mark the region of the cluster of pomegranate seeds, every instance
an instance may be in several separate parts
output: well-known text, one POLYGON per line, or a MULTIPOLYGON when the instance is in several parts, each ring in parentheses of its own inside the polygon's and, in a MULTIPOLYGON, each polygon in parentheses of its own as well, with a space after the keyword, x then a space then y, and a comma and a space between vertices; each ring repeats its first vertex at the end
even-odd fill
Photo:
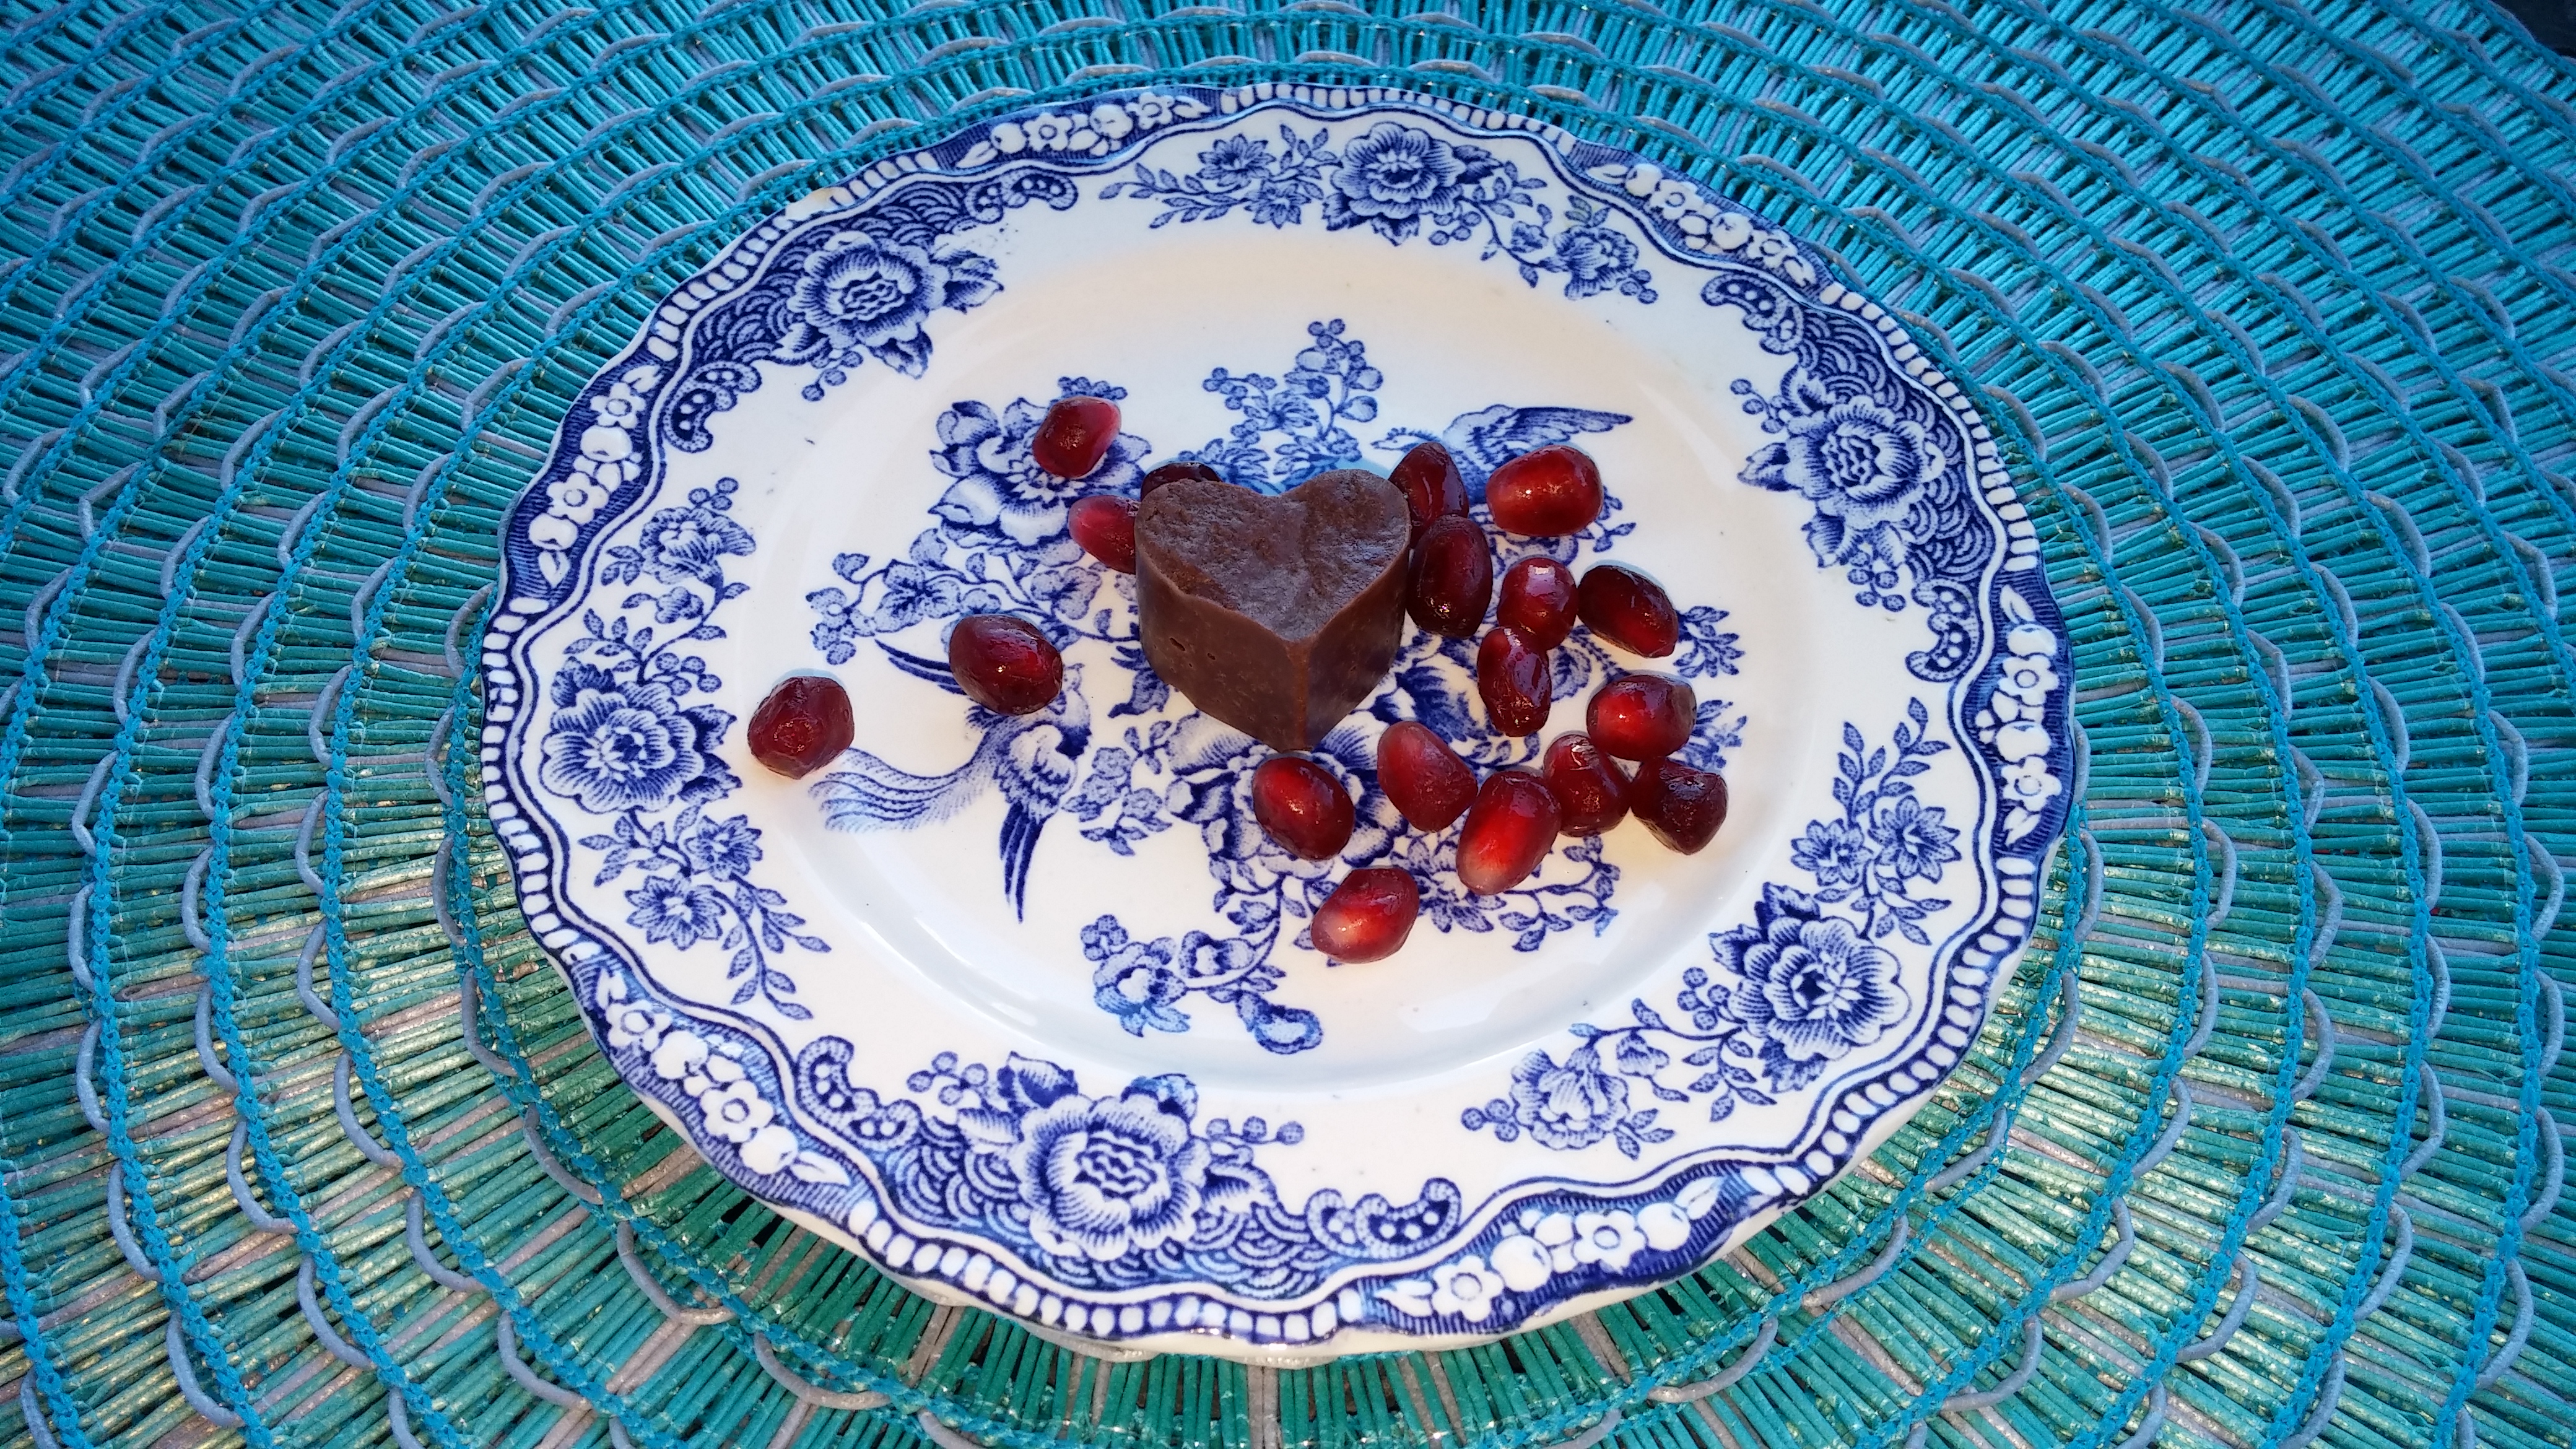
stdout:
POLYGON ((1422 443, 1409 451, 1390 474, 1389 481, 1405 496, 1410 514, 1412 538, 1417 544, 1432 522, 1447 515, 1466 516, 1470 506, 1464 480, 1448 448, 1435 441, 1422 443))
POLYGON ((1052 404, 1033 437, 1030 450, 1039 468, 1059 478, 1078 479, 1089 476, 1099 465, 1118 434, 1121 412, 1114 402, 1091 396, 1064 397, 1052 404))
POLYGON ((1551 558, 1536 555, 1516 562, 1504 574, 1495 613, 1499 622, 1519 629, 1540 649, 1554 649, 1569 636, 1577 617, 1578 582, 1570 569, 1551 558))
POLYGON ((1639 673, 1620 676, 1599 689, 1588 704, 1586 725, 1593 740, 1609 755, 1640 762, 1670 755, 1686 744, 1696 722, 1697 706, 1694 692, 1687 682, 1669 676, 1639 673))
POLYGON ((1577 731, 1560 736, 1548 745, 1542 763, 1543 778, 1562 810, 1561 832, 1576 837, 1597 835, 1615 826, 1628 815, 1630 779, 1585 733, 1577 731))
POLYGON ((1461 638, 1473 635, 1482 622, 1492 595, 1494 574, 1491 550, 1482 527, 1464 514, 1444 514, 1430 521, 1416 541, 1408 592, 1408 611, 1416 623, 1430 632, 1461 638))
POLYGON ((1535 872, 1551 849, 1562 825, 1562 810, 1542 778, 1525 770, 1505 769, 1487 777, 1468 812, 1458 840, 1456 866, 1461 883, 1471 892, 1488 895, 1506 892, 1535 872))
POLYGON ((1503 463, 1492 472, 1487 483, 1487 502, 1496 526, 1509 532, 1531 535, 1571 535, 1588 527, 1600 517, 1605 496, 1598 468, 1582 450, 1562 444, 1543 447, 1503 463))
POLYGON ((1544 727, 1550 712, 1553 674, 1546 650, 1515 626, 1502 624, 1489 631, 1479 647, 1476 666, 1476 685, 1495 731, 1514 736, 1532 736, 1544 727))
POLYGON ((1629 651, 1649 658, 1671 654, 1679 642, 1679 616, 1666 590, 1642 573, 1615 563, 1601 563, 1586 571, 1578 590, 1578 610, 1583 623, 1596 634, 1629 651))
POLYGON ((1665 846, 1681 854, 1695 854, 1711 841, 1727 815, 1728 791, 1722 776, 1670 758, 1657 758, 1642 763, 1630 787, 1630 810, 1665 846))
POLYGON ((754 711, 747 726, 748 745, 755 759, 770 770, 790 778, 800 778, 836 758, 854 739, 854 719, 850 699, 840 683, 828 677, 799 675, 778 683, 754 711))
POLYGON ((1136 571, 1136 523, 1138 500, 1106 494, 1094 494, 1076 500, 1068 510, 1068 529, 1075 542, 1107 568, 1130 575, 1136 571))
POLYGON ((1347 963, 1366 963, 1384 959, 1402 947, 1419 913, 1419 889, 1409 871, 1384 867, 1354 870, 1315 911, 1311 929, 1315 948, 1334 960, 1347 963))
POLYGON ((979 613, 959 620, 948 641, 949 666, 959 686, 974 702, 996 712, 1010 715, 1028 714, 1044 708, 1062 692, 1063 662, 1057 647, 1034 626, 1013 616, 979 613))
MULTIPOLYGON (((1603 685, 1587 708, 1586 730, 1560 736, 1544 752, 1540 771, 1505 770, 1476 785, 1475 773, 1435 732, 1412 720, 1392 725, 1379 742, 1379 780, 1389 799, 1416 829, 1438 831, 1466 812, 1456 852, 1460 878, 1470 891, 1488 895, 1516 887, 1541 865, 1557 835, 1598 836, 1634 813, 1666 846, 1688 854, 1706 846, 1726 813, 1723 779, 1674 759, 1696 724, 1697 700, 1686 681, 1659 674, 1626 674, 1603 685), (1633 781, 1620 760, 1640 762, 1633 781)), ((1597 563, 1581 577, 1550 556, 1524 557, 1505 571, 1495 598, 1491 545, 1472 517, 1454 459, 1438 442, 1408 452, 1390 476, 1408 502, 1415 537, 1407 609, 1421 628, 1452 637, 1471 637, 1492 602, 1495 622, 1482 638, 1475 665, 1476 687, 1493 730, 1526 737, 1544 730, 1551 711, 1554 649, 1565 643, 1578 619, 1606 642, 1647 659, 1668 656, 1679 646, 1680 617, 1665 589, 1640 571, 1619 564, 1597 563)), ((1579 533, 1598 520, 1607 499, 1596 464, 1578 448, 1552 444, 1505 462, 1489 475, 1485 495, 1495 527, 1512 533, 1554 537, 1579 533)))
POLYGON ((1316 862, 1337 856, 1353 836, 1356 812, 1353 801, 1341 781, 1314 761, 1301 756, 1277 755, 1262 762, 1253 772, 1250 789, 1254 818, 1271 838, 1295 856, 1316 862))
POLYGON ((1380 738, 1377 761, 1380 787, 1410 825, 1426 833, 1441 831, 1466 810, 1476 795, 1477 783, 1472 770, 1443 739, 1421 723, 1407 720, 1391 725, 1380 738))
MULTIPOLYGON (((1669 849, 1691 854, 1707 846, 1727 814, 1723 778, 1673 758, 1696 724, 1696 699, 1688 683, 1666 675, 1628 674, 1608 682, 1588 705, 1587 732, 1566 733, 1547 746, 1540 770, 1502 769, 1482 782, 1441 736, 1415 720, 1391 725, 1378 742, 1379 787, 1412 827, 1436 833, 1463 817, 1455 865, 1465 888, 1486 896, 1510 890, 1538 871, 1559 835, 1597 836, 1633 814, 1669 849), (1640 762, 1633 778, 1618 765, 1622 759, 1640 762)), ((1597 564, 1580 578, 1551 557, 1522 558, 1504 574, 1497 605, 1493 553, 1450 452, 1434 441, 1411 450, 1389 478, 1407 500, 1413 542, 1406 608, 1423 629, 1458 639, 1473 636, 1494 604, 1497 621, 1478 648, 1477 686, 1493 728, 1507 735, 1534 736, 1550 716, 1554 650, 1578 621, 1621 649, 1653 659, 1678 646, 1680 618, 1664 588, 1620 564, 1597 564)), ((1032 624, 1006 615, 974 615, 960 621, 949 638, 950 667, 969 698, 994 711, 1022 715, 1045 707, 1062 691, 1062 655, 1032 624)), ((1339 779, 1311 758, 1280 754, 1255 767, 1249 786, 1256 823, 1286 850, 1309 861, 1331 860, 1349 845, 1356 825, 1355 803, 1339 779)), ((1605 496, 1597 467, 1578 448, 1542 447, 1493 470, 1486 495, 1497 528, 1538 536, 1576 534, 1599 519, 1605 496)), ((1315 910, 1311 938, 1318 950, 1341 963, 1377 962, 1402 948, 1420 912, 1419 886, 1404 869, 1353 870, 1315 910)), ((799 676, 776 688, 751 720, 752 751, 769 768, 799 778, 845 749, 853 735, 849 698, 834 681, 799 676)), ((1074 502, 1067 529, 1086 553, 1118 572, 1135 572, 1137 504, 1158 488, 1182 478, 1224 480, 1204 462, 1170 462, 1145 474, 1135 499, 1098 494, 1074 502)), ((1037 465, 1060 478, 1088 477, 1118 435, 1119 408, 1102 398, 1071 397, 1053 404, 1031 444, 1037 465)))

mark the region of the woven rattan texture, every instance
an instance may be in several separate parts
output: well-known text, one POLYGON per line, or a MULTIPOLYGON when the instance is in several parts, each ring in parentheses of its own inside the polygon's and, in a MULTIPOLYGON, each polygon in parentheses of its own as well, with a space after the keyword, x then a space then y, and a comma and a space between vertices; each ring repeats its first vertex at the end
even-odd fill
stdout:
POLYGON ((2575 558, 2576 76, 2481 0, 2055 0, 1518 0, 1460 9, 1255 0, 810 0, 283 4, 257 12, 75 0, 0 31, 0 853, 1 1388, 11 1442, 339 1444, 1090 1444, 1816 1446, 2568 1444, 2576 1434, 2576 1201, 2563 1197, 2562 855, 2576 846, 2575 670, 2557 577, 2575 558), (1403 85, 1532 113, 1699 176, 1826 246, 1981 395, 2013 450, 2074 627, 2091 772, 2037 942, 1972 1063, 1874 1163, 1739 1255, 1668 1291, 1491 1348, 1271 1373, 1185 1357, 1110 1364, 918 1299, 742 1199, 613 1082, 520 923, 477 802, 475 654, 500 509, 537 466, 563 404, 665 290, 768 208, 960 118, 1162 77, 1403 85))

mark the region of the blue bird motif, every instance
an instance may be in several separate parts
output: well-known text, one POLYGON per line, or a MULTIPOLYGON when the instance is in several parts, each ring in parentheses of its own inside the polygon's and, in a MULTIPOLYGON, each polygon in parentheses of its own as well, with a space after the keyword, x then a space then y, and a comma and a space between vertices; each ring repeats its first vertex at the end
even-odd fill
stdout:
POLYGON ((1439 441, 1447 447, 1457 464, 1473 501, 1484 501, 1487 476, 1505 461, 1544 446, 1567 442, 1581 434, 1604 432, 1633 420, 1627 414, 1560 406, 1521 407, 1499 404, 1460 415, 1437 435, 1407 428, 1393 429, 1374 446, 1383 449, 1408 449, 1423 441, 1439 441))
MULTIPOLYGON (((835 830, 907 829, 947 819, 980 797, 988 787, 998 789, 1009 808, 999 837, 1005 893, 1023 919, 1029 867, 1044 826, 1064 800, 1091 739, 1090 711, 1080 689, 1081 665, 1070 664, 1062 692, 1043 711, 1009 717, 970 705, 966 723, 980 738, 968 761, 943 775, 915 776, 855 746, 842 754, 840 768, 809 788, 822 804, 826 825, 835 830)), ((880 643, 879 647, 899 669, 962 695, 946 665, 880 643)))

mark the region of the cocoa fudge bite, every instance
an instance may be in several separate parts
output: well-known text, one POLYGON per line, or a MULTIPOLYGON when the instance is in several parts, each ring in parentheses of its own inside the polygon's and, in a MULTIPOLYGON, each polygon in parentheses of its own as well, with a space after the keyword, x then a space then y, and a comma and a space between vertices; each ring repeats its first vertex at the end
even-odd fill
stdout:
POLYGON ((1158 674, 1204 712, 1282 751, 1308 750, 1372 692, 1391 666, 1401 640, 1410 521, 1405 499, 1384 477, 1356 469, 1324 473, 1275 498, 1213 479, 1182 478, 1157 489, 1140 506, 1136 523, 1139 621, 1144 653, 1158 674))

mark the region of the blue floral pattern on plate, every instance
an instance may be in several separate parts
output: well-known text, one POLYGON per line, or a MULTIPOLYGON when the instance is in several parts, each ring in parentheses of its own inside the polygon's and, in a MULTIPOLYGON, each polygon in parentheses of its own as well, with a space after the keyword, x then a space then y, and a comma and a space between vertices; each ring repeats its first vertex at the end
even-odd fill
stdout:
POLYGON ((1774 274, 1747 270, 1714 276, 1701 290, 1707 306, 1739 308, 1764 350, 1794 358, 1777 389, 1767 394, 1741 377, 1731 384, 1744 409, 1780 438, 1747 461, 1742 481, 1771 491, 1798 494, 1814 507, 1805 537, 1820 566, 1842 567, 1860 606, 1902 613, 1910 601, 1926 609, 1934 643, 1909 657, 1909 669, 1925 682, 1954 682, 1970 667, 1983 640, 1975 624, 1977 582, 1996 554, 1996 526, 1975 507, 1975 480, 1947 407, 1882 355, 1877 327, 1845 311, 1812 307, 1774 274))
POLYGON ((904 1094, 884 1095, 847 1079, 851 1043, 827 1036, 805 1049, 795 1069, 807 1103, 857 1141, 892 1188, 893 1206, 907 1215, 952 1221, 1049 1264, 1059 1282, 1112 1289, 1186 1273, 1211 1283, 1257 1285, 1276 1294, 1308 1291, 1334 1266, 1400 1254, 1399 1245, 1448 1232, 1461 1212, 1455 1185, 1433 1178, 1415 1203, 1398 1206, 1373 1193, 1351 1204, 1329 1191, 1290 1209, 1254 1159, 1263 1146, 1293 1147, 1304 1138, 1300 1124, 1198 1119, 1198 1090, 1185 1074, 1136 1079, 1114 1093, 1086 1096, 1074 1074, 1052 1063, 1013 1055, 997 1069, 942 1053, 906 1079, 904 1094))
POLYGON ((1267 139, 1228 135, 1197 155, 1198 168, 1186 175, 1139 165, 1132 179, 1102 189, 1104 199, 1123 195, 1164 204, 1150 225, 1220 219, 1240 208, 1252 221, 1278 228, 1303 224, 1309 204, 1321 201, 1320 217, 1327 231, 1364 226, 1394 245, 1424 234, 1433 246, 1483 240, 1482 256, 1509 255, 1525 283, 1536 286, 1543 272, 1564 276, 1563 296, 1582 299, 1609 290, 1650 305, 1657 300, 1651 272, 1638 265, 1639 245, 1611 225, 1612 213, 1578 194, 1567 199, 1562 226, 1553 207, 1538 199, 1546 184, 1480 146, 1452 143, 1418 127, 1383 120, 1331 150, 1328 128, 1301 138, 1291 126, 1280 126, 1276 153, 1267 139))
POLYGON ((685 951, 704 943, 729 954, 726 975, 740 982, 731 1005, 761 999, 790 1020, 809 1017, 779 959, 791 949, 827 953, 829 944, 806 931, 783 894, 751 880, 761 834, 744 815, 711 815, 706 807, 731 794, 741 782, 716 751, 734 722, 729 712, 687 698, 716 691, 722 681, 680 643, 724 638, 714 616, 744 590, 725 576, 724 559, 753 554, 756 541, 729 513, 738 484, 728 478, 646 518, 638 542, 606 549, 597 574, 602 587, 652 583, 582 612, 582 629, 547 688, 554 711, 546 726, 538 783, 607 822, 607 830, 581 838, 581 845, 604 853, 592 886, 635 880, 622 896, 646 942, 685 951))
POLYGON ((1923 806, 1908 781, 1949 744, 1927 737, 1928 713, 1916 699, 1887 747, 1868 749, 1858 728, 1845 724, 1834 794, 1841 818, 1812 820, 1792 849, 1792 862, 1815 877, 1816 889, 1805 893, 1777 883, 1766 886, 1753 921, 1710 936, 1719 976, 1696 966, 1685 972, 1673 1006, 1690 1025, 1678 1028, 1641 998, 1631 1003, 1632 1023, 1607 1028, 1579 1022, 1567 1029, 1582 1042, 1560 1065, 1545 1050, 1531 1052, 1512 1070, 1510 1096, 1465 1109, 1461 1125, 1512 1140, 1525 1131, 1548 1149, 1578 1150, 1608 1137, 1630 1158, 1673 1134, 1655 1123, 1660 1107, 1631 1108, 1632 1088, 1669 1104, 1707 1100, 1709 1121, 1724 1121, 1742 1101, 1766 1105, 1813 1082, 1831 1062, 1875 1041, 1912 1009, 1893 954, 1872 942, 1893 932, 1928 946, 1918 921, 1949 902, 1915 895, 1916 882, 1934 883, 1961 854, 1943 808, 1923 806), (1691 1080, 1677 1088, 1661 1078, 1677 1059, 1691 1080))
POLYGON ((1076 199, 1068 181, 1027 173, 984 183, 914 188, 903 200, 874 210, 864 227, 807 228, 769 258, 757 283, 712 310, 698 329, 696 352, 672 399, 668 429, 672 447, 701 452, 713 444, 707 421, 762 385, 762 363, 812 369, 801 395, 816 402, 870 359, 909 377, 923 374, 933 353, 929 325, 937 311, 969 312, 1002 290, 991 258, 946 242, 957 231, 997 221, 1012 210, 1037 202, 1061 211, 1076 199))
MULTIPOLYGON (((503 598, 485 643, 489 809, 536 936, 570 981, 610 1062, 727 1176, 845 1237, 908 1279, 1071 1333, 1247 1354, 1439 1341, 1503 1331, 1591 1293, 1642 1288, 1693 1268, 1759 1215, 1805 1199, 1958 1062, 2028 930, 2073 776, 2066 645, 2030 524, 1973 413, 1881 310, 1843 288, 1792 238, 1741 208, 1635 158, 1511 117, 1412 96, 1267 86, 1134 92, 1000 119, 895 159, 761 224, 656 311, 635 347, 586 387, 505 532, 503 598), (1190 1072, 1077 1070, 1034 1053, 923 1042, 905 1070, 810 1011, 795 974, 836 955, 772 879, 788 861, 728 759, 737 720, 716 702, 744 569, 764 553, 732 471, 665 492, 662 470, 719 442, 709 424, 771 382, 816 405, 857 381, 932 377, 944 328, 1011 296, 1011 230, 1098 212, 1166 237, 1172 220, 1456 250, 1605 316, 1664 317, 1674 275, 1777 362, 1732 382, 1764 436, 1739 483, 1797 502, 1806 549, 1875 627, 1928 632, 1888 710, 1842 725, 1835 771, 1744 908, 1617 1016, 1565 1025, 1441 1111, 1445 1140, 1527 1152, 1501 1179, 1467 1185, 1430 1134, 1417 1191, 1345 1191, 1312 1122, 1204 1106, 1226 1094, 1190 1072), (1709 1126, 1795 1108, 1806 1120, 1788 1151, 1748 1151, 1709 1126), (676 991, 662 973, 691 965, 722 989, 676 991)), ((1330 873, 1266 856, 1239 799, 1249 744, 1174 705, 1134 648, 1128 587, 1082 559, 1063 525, 1072 497, 1131 485, 1155 447, 1122 435, 1098 477, 1075 488, 1034 471, 1024 447, 1044 398, 953 403, 926 445, 929 516, 907 547, 837 558, 800 624, 827 664, 873 656, 932 683, 945 667, 891 636, 983 608, 1008 609, 1092 650, 1051 709, 1007 720, 958 706, 972 740, 964 764, 925 776, 858 750, 796 798, 850 826, 910 828, 997 792, 1005 806, 994 898, 1020 903, 1041 836, 1110 861, 1194 832, 1227 926, 1152 935, 1104 912, 1076 933, 1094 1004, 1143 1047, 1228 1011, 1268 1053, 1311 1050, 1327 1025, 1275 968, 1330 873)), ((1437 418, 1379 416, 1383 377, 1357 316, 1317 320, 1281 372, 1210 371, 1203 385, 1238 421, 1185 455, 1263 488, 1438 436, 1479 499, 1492 466, 1539 443, 1620 432, 1628 417, 1585 406, 1496 404, 1437 418)), ((1361 719, 1318 752, 1351 781, 1364 821, 1349 858, 1412 870, 1432 932, 1484 932, 1527 952, 1609 927, 1621 878, 1597 839, 1562 848, 1533 886, 1490 901, 1455 892, 1443 838, 1396 830, 1367 770, 1373 725, 1419 717, 1488 768, 1526 761, 1531 745, 1485 734, 1464 701, 1465 648, 1417 635, 1361 719)), ((1678 672, 1722 678, 1747 657, 1727 614, 1689 599, 1678 672)), ((1689 752, 1712 766, 1743 748, 1744 712, 1711 703, 1689 752)), ((1636 519, 1616 506, 1592 531, 1548 546, 1569 562, 1633 539, 1636 519)), ((1577 694, 1610 660, 1580 635, 1559 653, 1558 696, 1577 694)), ((1060 389, 1115 395, 1111 381, 1067 376, 1060 389)))
MULTIPOLYGON (((1162 718, 1171 693, 1146 664, 1135 631, 1131 584, 1086 558, 1064 530, 1068 499, 1079 492, 1131 493, 1151 445, 1122 432, 1095 473, 1071 485, 1034 469, 1027 444, 1046 408, 1021 398, 1001 407, 961 401, 940 417, 931 464, 954 482, 933 508, 934 521, 897 560, 844 553, 833 564, 845 584, 809 593, 812 643, 828 664, 848 663, 865 640, 908 673, 956 693, 945 665, 888 642, 921 622, 996 611, 1036 620, 1061 648, 1084 639, 1111 644, 1122 678, 1069 676, 1063 695, 1043 710, 1015 717, 966 708, 977 742, 965 764, 938 776, 913 775, 858 747, 812 788, 835 830, 905 829, 944 819, 990 788, 1009 801, 999 843, 1001 892, 1021 910, 1033 857, 1049 823, 1069 817, 1083 839, 1127 857, 1144 838, 1178 827, 1196 827, 1231 935, 1199 930, 1138 940, 1116 914, 1103 914, 1081 931, 1082 956, 1094 964, 1094 1003, 1132 1034, 1191 1031, 1190 999, 1229 1009, 1264 1050, 1287 1055, 1318 1046, 1326 1028, 1316 1012, 1273 999, 1284 977, 1274 955, 1329 892, 1340 867, 1397 866, 1415 876, 1431 929, 1509 935, 1514 951, 1536 951, 1551 933, 1610 925, 1618 873, 1593 842, 1573 842, 1559 855, 1566 875, 1488 897, 1465 892, 1452 869, 1456 832, 1410 833, 1377 784, 1373 742, 1359 727, 1334 731, 1309 754, 1343 779, 1357 801, 1357 831, 1334 861, 1297 860, 1251 823, 1250 773, 1269 752, 1249 738, 1194 713, 1162 718), (1098 722, 1142 716, 1121 733, 1098 722)), ((1340 318, 1309 325, 1307 345, 1279 377, 1215 369, 1203 385, 1245 421, 1184 456, 1210 461, 1249 486, 1280 490, 1319 470, 1365 461, 1345 422, 1372 422, 1383 377, 1340 318)), ((1531 763, 1537 743, 1494 734, 1472 707, 1467 644, 1414 631, 1383 686, 1359 711, 1371 721, 1425 720, 1484 769, 1531 763)), ((1494 407, 1467 413, 1447 426, 1480 484, 1490 462, 1584 431, 1609 431, 1629 421, 1624 415, 1571 407, 1494 407)), ((1721 608, 1689 603, 1676 671, 1703 681, 1735 673, 1741 650, 1721 608)), ((1740 742, 1747 716, 1715 698, 1703 701, 1686 756, 1714 770, 1740 742)), ((1554 653, 1556 695, 1573 698, 1613 667, 1608 653, 1581 628, 1554 653)), ((1540 542, 1565 562, 1608 551, 1630 530, 1613 495, 1601 520, 1580 534, 1540 542)), ((1124 399, 1125 389, 1088 377, 1064 377, 1061 393, 1124 399)), ((1405 447, 1434 433, 1398 428, 1382 444, 1405 447)))

